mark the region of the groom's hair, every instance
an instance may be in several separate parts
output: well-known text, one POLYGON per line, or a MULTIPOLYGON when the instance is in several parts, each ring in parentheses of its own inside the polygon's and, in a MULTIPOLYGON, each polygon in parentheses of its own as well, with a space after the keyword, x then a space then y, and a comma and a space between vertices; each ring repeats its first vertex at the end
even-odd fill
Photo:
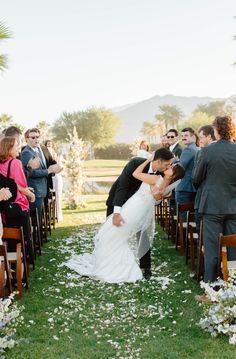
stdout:
POLYGON ((164 148, 161 148, 155 151, 153 161, 154 159, 154 161, 159 159, 162 160, 167 161, 173 158, 174 157, 173 153, 169 150, 163 147, 164 148))

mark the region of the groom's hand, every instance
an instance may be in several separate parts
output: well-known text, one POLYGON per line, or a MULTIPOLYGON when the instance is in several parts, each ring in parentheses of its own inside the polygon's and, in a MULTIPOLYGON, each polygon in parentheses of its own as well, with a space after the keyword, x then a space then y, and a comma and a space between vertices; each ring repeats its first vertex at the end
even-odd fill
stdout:
POLYGON ((114 213, 112 219, 113 226, 114 225, 118 227, 123 225, 124 223, 124 221, 122 217, 119 213, 114 213))

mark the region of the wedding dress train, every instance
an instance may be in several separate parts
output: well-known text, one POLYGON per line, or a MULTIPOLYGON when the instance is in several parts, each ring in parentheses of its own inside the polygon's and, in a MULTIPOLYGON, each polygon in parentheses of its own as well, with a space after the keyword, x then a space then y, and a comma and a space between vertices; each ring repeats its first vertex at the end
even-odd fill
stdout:
POLYGON ((91 254, 87 253, 79 255, 74 255, 66 264, 66 266, 84 276, 111 283, 132 282, 142 279, 142 272, 139 266, 137 256, 139 252, 139 259, 150 247, 154 232, 154 208, 155 200, 152 195, 149 184, 142 183, 139 189, 121 208, 121 215, 124 220, 124 224, 120 227, 117 227, 112 224, 112 216, 109 216, 104 224, 100 228, 94 239, 95 241, 95 246, 94 250, 91 254), (131 250, 130 242, 132 239, 136 245, 131 250), (143 236, 144 232, 147 235, 143 236), (139 235, 136 237, 137 232, 139 235), (139 238, 138 244, 137 237, 139 238))

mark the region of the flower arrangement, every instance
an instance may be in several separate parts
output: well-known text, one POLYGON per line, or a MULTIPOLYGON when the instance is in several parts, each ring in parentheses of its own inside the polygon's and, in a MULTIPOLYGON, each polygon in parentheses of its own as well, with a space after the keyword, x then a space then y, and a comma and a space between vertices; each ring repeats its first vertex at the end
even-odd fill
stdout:
POLYGON ((235 274, 231 274, 228 283, 220 279, 216 282, 211 284, 207 283, 201 282, 201 286, 205 291, 209 299, 209 300, 203 303, 204 317, 200 319, 199 326, 204 330, 210 333, 214 337, 218 336, 219 334, 223 334, 229 336, 229 343, 235 345, 236 343, 236 279, 235 274))
POLYGON ((19 308, 16 303, 13 303, 14 294, 12 294, 6 299, 0 299, 0 355, 8 348, 12 348, 16 343, 16 339, 15 341, 14 337, 16 330, 16 326, 22 322, 23 318, 20 314, 23 309, 23 307, 19 308))
POLYGON ((75 127, 74 127, 72 139, 72 144, 71 142, 70 148, 67 154, 66 171, 68 183, 68 188, 69 188, 68 192, 66 196, 68 207, 72 209, 80 208, 85 206, 85 201, 83 197, 82 193, 85 177, 83 173, 83 169, 85 153, 85 146, 83 141, 78 138, 77 132, 75 127))

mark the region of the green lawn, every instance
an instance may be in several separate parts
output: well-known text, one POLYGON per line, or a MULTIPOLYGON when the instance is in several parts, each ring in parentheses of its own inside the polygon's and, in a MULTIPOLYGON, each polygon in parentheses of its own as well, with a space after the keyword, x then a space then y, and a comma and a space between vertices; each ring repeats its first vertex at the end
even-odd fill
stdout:
POLYGON ((214 339, 208 334, 203 332, 197 325, 201 316, 202 310, 195 302, 194 295, 199 292, 199 284, 190 277, 190 271, 171 243, 159 228, 152 252, 152 260, 153 276, 151 281, 142 281, 137 283, 116 285, 102 283, 86 278, 79 277, 61 264, 75 252, 91 251, 93 247, 92 238, 97 228, 97 224, 105 218, 104 205, 106 195, 91 195, 87 197, 87 208, 74 211, 65 210, 64 221, 53 232, 50 241, 43 246, 43 256, 37 258, 36 269, 30 275, 30 293, 25 293, 19 304, 24 306, 24 324, 17 328, 17 337, 20 343, 8 352, 5 358, 28 359, 106 359, 110 358, 173 359, 197 358, 206 359, 232 359, 236 357, 236 348, 228 344, 228 338, 222 337, 214 339))

